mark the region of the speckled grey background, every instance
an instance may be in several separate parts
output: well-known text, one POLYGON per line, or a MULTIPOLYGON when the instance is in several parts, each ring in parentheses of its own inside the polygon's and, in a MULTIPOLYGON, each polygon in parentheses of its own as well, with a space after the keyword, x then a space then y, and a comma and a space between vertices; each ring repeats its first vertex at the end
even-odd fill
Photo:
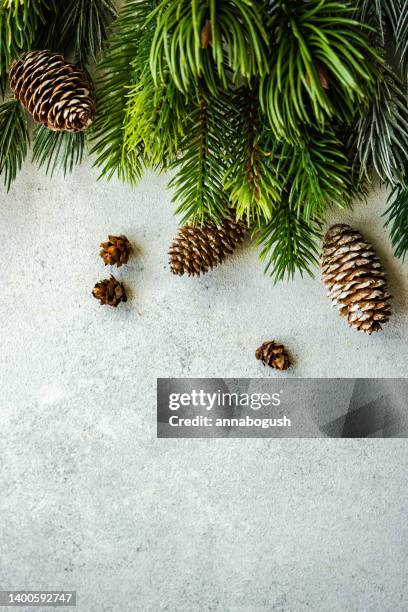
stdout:
POLYGON ((1 291, 0 416, 0 587, 4 589, 77 589, 80 612, 191 611, 347 611, 404 612, 408 609, 407 576, 407 446, 405 441, 275 440, 156 440, 155 385, 156 376, 270 377, 278 374, 264 369, 254 358, 255 347, 268 337, 283 341, 290 349, 297 365, 288 376, 405 376, 407 372, 408 300, 408 267, 393 259, 380 216, 385 208, 385 193, 377 189, 366 206, 360 204, 353 213, 334 215, 333 220, 351 222, 374 241, 389 273, 395 313, 384 333, 369 337, 353 333, 331 308, 318 278, 274 286, 262 273, 254 251, 244 247, 222 267, 201 279, 175 278, 168 272, 166 251, 177 226, 164 177, 148 176, 137 189, 95 181, 95 172, 85 165, 68 180, 56 176, 52 181, 28 165, 8 195, 0 190, 1 291), (89 294, 95 282, 109 273, 98 256, 98 245, 109 233, 125 232, 138 249, 130 264, 119 271, 132 299, 117 310, 101 307, 89 294))

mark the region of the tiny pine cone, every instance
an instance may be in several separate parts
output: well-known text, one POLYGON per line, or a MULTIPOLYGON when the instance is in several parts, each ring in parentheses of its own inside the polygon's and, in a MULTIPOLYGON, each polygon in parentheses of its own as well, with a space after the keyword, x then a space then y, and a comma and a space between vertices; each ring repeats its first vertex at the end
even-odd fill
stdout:
POLYGON ((126 236, 122 235, 118 236, 110 235, 108 237, 108 241, 100 244, 101 248, 100 255, 106 265, 117 265, 117 267, 127 264, 131 250, 131 246, 129 241, 126 236))
POLYGON ((275 343, 274 341, 266 341, 256 351, 255 355, 258 360, 262 361, 263 365, 267 365, 272 368, 283 371, 288 369, 290 367, 291 363, 283 345, 275 343))

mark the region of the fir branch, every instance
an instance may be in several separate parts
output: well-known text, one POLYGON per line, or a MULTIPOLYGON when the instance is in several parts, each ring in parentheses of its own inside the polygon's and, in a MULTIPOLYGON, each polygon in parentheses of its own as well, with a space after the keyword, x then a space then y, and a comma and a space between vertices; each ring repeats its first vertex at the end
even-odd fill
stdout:
POLYGON ((389 198, 390 205, 385 214, 388 218, 385 225, 390 227, 390 236, 395 256, 404 259, 408 252, 408 186, 406 180, 395 187, 389 198))
POLYGON ((117 16, 116 8, 113 0, 71 0, 62 14, 62 24, 61 33, 62 41, 71 41, 75 32, 75 51, 76 61, 80 64, 85 64, 91 61, 97 61, 98 56, 109 34, 111 21, 117 16))
POLYGON ((265 74, 267 67, 267 38, 262 19, 262 3, 257 1, 233 2, 229 0, 196 0, 190 3, 183 0, 163 0, 151 18, 155 17, 155 30, 150 59, 150 66, 156 85, 165 82, 166 67, 179 90, 186 93, 195 86, 200 79, 212 93, 216 92, 220 81, 224 89, 227 85, 227 66, 234 82, 240 77, 249 78, 265 74))
POLYGON ((29 135, 27 127, 27 121, 25 113, 19 101, 14 100, 3 103, 0 107, 0 174, 4 174, 4 184, 8 192, 27 155, 29 143, 29 135))
POLYGON ((272 4, 270 23, 267 28, 271 33, 270 73, 262 78, 260 84, 260 101, 276 136, 292 142, 299 138, 303 125, 313 125, 321 129, 334 117, 338 120, 350 121, 358 111, 363 109, 374 93, 374 85, 378 75, 376 64, 381 57, 371 48, 363 24, 349 17, 352 11, 350 2, 311 0, 305 3, 294 0, 280 0, 272 4))
POLYGON ((406 72, 408 61, 408 0, 399 0, 400 12, 399 17, 395 31, 396 38, 398 51, 400 52, 401 60, 404 66, 406 72))
POLYGON ((137 57, 132 64, 138 77, 137 82, 129 88, 126 116, 124 123, 124 151, 132 155, 132 151, 142 151, 144 156, 154 165, 164 167, 175 158, 179 149, 180 141, 184 134, 184 128, 189 115, 189 105, 185 95, 178 90, 170 79, 160 87, 156 87, 148 63, 153 31, 149 25, 141 40, 137 57))
POLYGON ((65 175, 71 173, 76 165, 80 164, 83 158, 85 143, 85 134, 82 132, 77 133, 52 131, 39 124, 35 131, 33 147, 33 162, 38 163, 39 167, 46 166, 46 173, 52 176, 56 170, 61 169, 65 175))
POLYGON ((111 21, 117 16, 114 0, 61 0, 47 16, 48 27, 42 30, 36 44, 37 48, 46 48, 68 54, 75 53, 75 62, 83 66, 91 62, 96 62, 110 32, 111 21))
POLYGON ((398 25, 401 15, 402 5, 405 0, 359 0, 357 10, 355 15, 357 19, 372 26, 372 34, 374 37, 380 35, 383 44, 384 44, 388 34, 396 35, 398 25))
POLYGON ((228 126, 224 117, 224 105, 223 97, 212 98, 199 89, 195 103, 191 101, 189 111, 189 120, 185 129, 185 135, 180 144, 180 157, 169 166, 178 171, 170 182, 169 187, 175 189, 175 199, 179 204, 177 212, 183 214, 182 223, 190 222, 194 224, 201 223, 207 220, 218 222, 228 214, 229 202, 228 194, 223 190, 223 180, 227 167, 227 162, 224 145, 224 139, 227 132, 228 126))
POLYGON ((253 221, 258 222, 263 219, 270 220, 274 206, 280 199, 281 187, 278 181, 276 163, 270 151, 269 136, 270 129, 263 123, 256 94, 246 88, 241 88, 232 97, 230 117, 230 131, 225 137, 226 141, 230 141, 229 147, 229 156, 232 162, 224 177, 224 187, 229 193, 231 202, 236 209, 237 219, 245 218, 250 225, 253 221))
POLYGON ((316 218, 322 219, 329 205, 333 204, 341 208, 348 206, 353 195, 356 195, 352 181, 352 168, 345 151, 344 146, 332 128, 328 127, 325 132, 321 133, 311 130, 303 135, 301 140, 295 145, 284 142, 278 143, 275 147, 273 153, 278 158, 277 171, 280 183, 286 191, 286 196, 290 207, 298 214, 303 216, 306 222, 316 218))
POLYGON ((275 283, 285 278, 292 279, 298 270, 302 276, 305 272, 313 277, 312 268, 317 262, 319 251, 317 243, 321 236, 321 224, 315 220, 307 220, 292 209, 288 202, 283 201, 279 207, 275 210, 272 219, 255 230, 254 236, 257 245, 261 246, 260 260, 266 263, 265 272, 274 278, 275 283))
POLYGON ((0 75, 3 75, 8 69, 13 59, 23 51, 29 50, 34 42, 37 30, 40 24, 44 22, 44 16, 47 10, 50 6, 52 0, 0 0, 0 75))
POLYGON ((351 132, 351 149, 355 151, 356 163, 360 168, 360 178, 370 179, 370 172, 373 167, 383 182, 387 180, 393 185, 399 182, 403 173, 408 153, 408 111, 406 97, 403 87, 398 77, 387 65, 383 67, 383 78, 377 82, 377 96, 372 101, 365 114, 359 117, 351 132))
POLYGON ((101 175, 109 179, 116 175, 122 180, 135 184, 139 181, 144 169, 144 152, 139 146, 131 150, 125 148, 124 129, 127 112, 126 104, 129 89, 136 81, 138 75, 133 63, 138 53, 139 47, 145 28, 145 22, 155 3, 150 1, 142 0, 125 0, 121 13, 115 23, 108 47, 103 60, 99 63, 99 75, 97 81, 97 94, 98 112, 92 133, 94 144, 92 151, 97 157, 95 165, 101 169, 101 175))

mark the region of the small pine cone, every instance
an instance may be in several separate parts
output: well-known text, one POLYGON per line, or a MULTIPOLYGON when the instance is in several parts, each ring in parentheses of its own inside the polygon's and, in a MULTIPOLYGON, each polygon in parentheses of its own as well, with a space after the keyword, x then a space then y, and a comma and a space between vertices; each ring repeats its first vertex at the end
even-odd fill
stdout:
POLYGON ((347 225, 340 224, 331 226, 324 239, 321 267, 324 282, 329 290, 328 296, 338 308, 341 317, 347 316, 350 327, 369 334, 382 329, 381 323, 387 322, 391 314, 390 297, 386 289, 386 276, 379 259, 373 248, 364 238, 361 233, 347 225))
POLYGON ((78 132, 84 130, 90 126, 95 114, 95 100, 92 85, 84 71, 65 61, 63 55, 44 51, 34 51, 23 54, 21 58, 13 62, 10 69, 10 87, 15 96, 33 117, 36 122, 42 124, 51 130, 58 131, 78 132))
POLYGON ((291 364, 288 356, 283 345, 277 344, 273 341, 269 341, 264 343, 257 349, 255 354, 257 359, 262 361, 263 364, 275 369, 282 370, 287 370, 291 364))
POLYGON ((101 305, 108 305, 116 307, 122 302, 127 302, 127 297, 124 286, 114 277, 111 275, 110 279, 105 279, 97 283, 92 292, 93 296, 100 301, 101 305))
POLYGON ((237 244, 243 240, 247 229, 243 222, 238 222, 226 218, 219 226, 209 222, 199 227, 187 225, 180 228, 178 235, 173 242, 169 251, 170 261, 170 267, 173 274, 180 275, 186 274, 196 276, 205 273, 222 262, 228 255, 232 254, 237 244))
POLYGON ((102 250, 100 251, 100 255, 104 261, 105 265, 116 265, 119 267, 128 262, 131 249, 130 243, 126 236, 122 235, 120 236, 108 235, 108 242, 101 243, 102 250))

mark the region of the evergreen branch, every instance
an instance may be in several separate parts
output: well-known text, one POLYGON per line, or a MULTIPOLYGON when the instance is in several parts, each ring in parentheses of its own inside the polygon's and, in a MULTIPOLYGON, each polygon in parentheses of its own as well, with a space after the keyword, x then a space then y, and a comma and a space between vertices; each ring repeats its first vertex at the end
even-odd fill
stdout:
POLYGON ((63 41, 68 41, 72 40, 72 34, 75 33, 75 53, 77 62, 81 64, 85 64, 91 61, 97 61, 98 56, 101 51, 110 31, 111 22, 117 15, 115 4, 112 0, 71 0, 62 14, 62 21, 61 36, 63 41))
POLYGON ((393 186, 401 179, 408 154, 408 111, 405 92, 399 78, 387 65, 383 67, 383 78, 377 82, 377 95, 372 101, 365 114, 359 117, 351 133, 351 146, 356 156, 356 162, 360 167, 360 178, 364 177, 368 180, 373 166, 382 181, 388 180, 393 186))
POLYGON ((341 208, 348 206, 352 197, 355 193, 352 181, 352 169, 342 143, 332 128, 328 127, 324 133, 319 133, 312 130, 304 134, 301 140, 295 146, 285 142, 278 143, 274 149, 274 156, 278 157, 277 171, 282 188, 286 189, 289 206, 298 214, 303 216, 307 223, 312 219, 323 217, 329 205, 333 204, 341 208))
POLYGON ((75 62, 83 66, 90 62, 96 62, 110 32, 111 23, 117 14, 114 0, 60 0, 47 17, 48 27, 41 32, 36 44, 37 48, 46 48, 64 53, 66 55, 75 52, 75 62))
POLYGON ((408 184, 404 181, 395 187, 389 198, 390 205, 385 214, 388 218, 384 226, 390 226, 390 236, 395 256, 404 259, 408 251, 408 184))
POLYGON ((379 33, 383 44, 385 42, 386 36, 389 32, 395 35, 397 31, 399 21, 401 16, 402 4, 405 0, 359 0, 357 8, 356 17, 359 20, 370 25, 375 36, 379 33))
POLYGON ((27 122, 25 113, 19 101, 14 100, 3 103, 0 107, 0 174, 4 174, 4 184, 8 192, 27 155, 29 143, 29 136, 27 126, 27 122))
POLYGON ((270 71, 260 82, 260 101, 276 136, 294 142, 301 136, 302 125, 314 125, 322 130, 332 117, 349 122, 357 112, 362 110, 374 93, 374 84, 378 76, 376 64, 381 58, 370 46, 363 24, 349 17, 353 9, 349 2, 311 0, 305 3, 294 0, 279 0, 272 5, 269 29, 272 33, 272 48, 269 61, 270 71))
POLYGON ((219 82, 225 89, 227 85, 227 66, 234 82, 240 77, 249 78, 265 74, 267 67, 267 38, 262 19, 262 7, 259 1, 215 0, 196 0, 189 2, 182 0, 163 0, 150 19, 155 19, 155 35, 153 40, 150 58, 150 67, 155 83, 159 85, 165 81, 164 75, 167 67, 177 88, 186 94, 200 79, 212 93, 216 93, 219 82))
POLYGON ((401 56, 401 60, 405 68, 405 73, 408 62, 408 0, 399 0, 400 11, 397 25, 395 29, 395 33, 397 42, 397 46, 401 56))
POLYGON ((8 69, 14 58, 22 52, 30 49, 35 39, 38 26, 44 21, 44 16, 52 0, 0 0, 0 74, 3 75, 8 69))
POLYGON ((140 147, 130 150, 125 148, 124 130, 127 113, 126 103, 129 89, 136 81, 138 74, 133 63, 138 54, 139 46, 145 30, 145 23, 148 16, 155 3, 150 1, 142 0, 125 0, 122 10, 114 25, 113 30, 105 56, 99 65, 99 75, 97 81, 97 101, 99 109, 92 133, 94 144, 92 152, 97 154, 95 165, 101 169, 101 176, 111 179, 114 175, 133 184, 138 182, 144 170, 144 152, 140 147))
POLYGON ((223 181, 225 189, 229 192, 231 202, 236 209, 237 219, 246 218, 249 224, 253 222, 271 218, 274 205, 280 200, 281 187, 278 181, 276 163, 271 154, 269 140, 270 129, 262 122, 256 95, 246 88, 242 88, 233 94, 232 103, 232 111, 230 115, 230 130, 225 139, 230 140, 229 153, 232 163, 227 170, 223 181))
POLYGON ((77 133, 52 131, 39 124, 35 129, 33 148, 33 162, 38 163, 39 167, 46 166, 46 173, 52 176, 57 169, 61 169, 65 175, 71 173, 76 165, 80 164, 83 158, 85 143, 85 134, 82 132, 77 133))
POLYGON ((189 108, 186 96, 177 89, 171 79, 159 87, 156 87, 149 67, 149 55, 153 32, 149 25, 139 45, 138 55, 133 64, 135 71, 139 76, 137 82, 129 88, 126 116, 124 124, 124 150, 130 154, 140 149, 153 165, 164 167, 175 158, 179 149, 180 140, 184 135, 184 127, 189 115, 189 108))
POLYGON ((257 245, 261 246, 260 260, 266 263, 265 272, 274 278, 275 283, 285 278, 292 279, 297 270, 302 275, 306 272, 313 277, 312 268, 318 261, 319 249, 317 243, 321 236, 321 224, 315 220, 306 220, 290 207, 288 202, 283 201, 281 205, 275 210, 271 220, 263 224, 256 229, 254 235, 257 245))
POLYGON ((227 160, 224 147, 224 140, 228 127, 224 115, 223 97, 211 98, 200 89, 197 93, 196 103, 192 102, 189 111, 189 120, 185 129, 185 135, 180 144, 181 153, 179 158, 169 166, 178 171, 170 182, 169 187, 175 189, 174 201, 180 202, 176 212, 184 214, 182 222, 201 223, 207 220, 218 222, 229 213, 229 200, 228 195, 223 188, 223 180, 227 167, 227 160))

